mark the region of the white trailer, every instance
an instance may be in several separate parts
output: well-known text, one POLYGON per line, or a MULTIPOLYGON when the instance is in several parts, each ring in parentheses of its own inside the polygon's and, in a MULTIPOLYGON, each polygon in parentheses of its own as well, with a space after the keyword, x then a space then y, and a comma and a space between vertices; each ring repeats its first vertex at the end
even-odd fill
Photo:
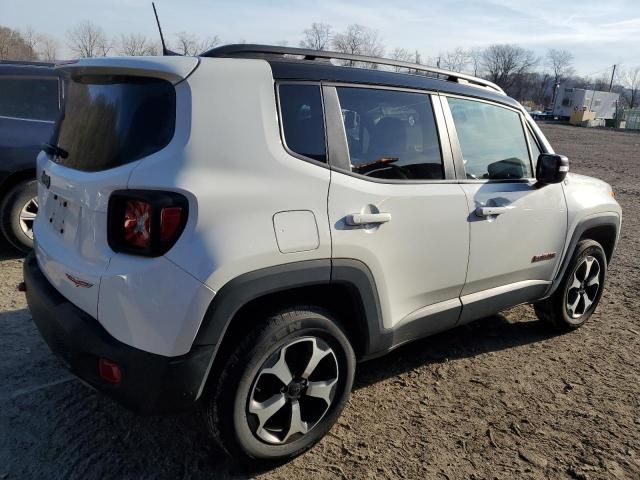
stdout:
POLYGON ((596 112, 596 119, 612 119, 615 115, 619 94, 610 92, 599 91, 568 87, 560 87, 555 102, 553 109, 553 116, 569 118, 573 112, 587 108, 591 111, 596 112))

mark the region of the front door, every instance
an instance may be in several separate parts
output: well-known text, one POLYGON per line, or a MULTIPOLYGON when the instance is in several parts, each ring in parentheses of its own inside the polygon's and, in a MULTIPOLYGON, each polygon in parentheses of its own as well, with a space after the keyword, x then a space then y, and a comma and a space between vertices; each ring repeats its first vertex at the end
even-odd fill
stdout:
POLYGON ((384 330, 393 331, 395 342, 403 340, 396 335, 400 327, 412 326, 407 331, 420 335, 444 329, 456 323, 460 312, 459 296, 465 279, 469 244, 466 197, 455 177, 439 99, 426 93, 378 88, 338 86, 324 87, 332 171, 329 198, 329 214, 332 237, 332 257, 361 260, 369 269, 375 281, 381 306, 384 330))
POLYGON ((449 120, 454 153, 463 172, 460 182, 467 198, 468 218, 470 229, 470 256, 466 282, 462 293, 463 313, 461 321, 470 320, 503 307, 539 298, 547 288, 553 276, 565 241, 567 218, 567 210, 561 184, 538 186, 534 177, 533 158, 537 159, 538 144, 522 116, 517 110, 485 102, 450 96, 444 103, 445 116, 449 120))

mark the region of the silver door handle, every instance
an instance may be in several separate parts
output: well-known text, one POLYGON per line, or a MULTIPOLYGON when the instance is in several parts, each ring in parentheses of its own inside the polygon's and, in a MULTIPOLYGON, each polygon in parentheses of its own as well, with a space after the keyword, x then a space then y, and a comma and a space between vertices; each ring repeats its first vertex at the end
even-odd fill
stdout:
POLYGON ((370 224, 379 224, 389 222, 391 219, 391 213, 371 213, 369 214, 351 214, 346 217, 346 224, 356 226, 370 224))
POLYGON ((505 213, 514 208, 514 207, 510 206, 508 207, 477 207, 475 211, 476 215, 480 217, 496 216, 505 213))

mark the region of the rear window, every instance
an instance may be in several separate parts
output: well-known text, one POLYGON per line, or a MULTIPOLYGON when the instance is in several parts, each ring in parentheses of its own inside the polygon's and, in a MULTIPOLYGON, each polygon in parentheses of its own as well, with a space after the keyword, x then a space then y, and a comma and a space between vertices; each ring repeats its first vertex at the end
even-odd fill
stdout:
POLYGON ((71 77, 66 84, 65 102, 51 142, 68 153, 66 158, 58 157, 58 163, 74 169, 86 171, 99 171, 130 163, 161 150, 171 141, 175 131, 176 111, 175 89, 170 82, 160 79, 126 76, 100 76, 71 77))
POLYGON ((30 120, 52 121, 56 119, 59 110, 58 95, 58 78, 17 76, 0 76, 0 116, 30 120))

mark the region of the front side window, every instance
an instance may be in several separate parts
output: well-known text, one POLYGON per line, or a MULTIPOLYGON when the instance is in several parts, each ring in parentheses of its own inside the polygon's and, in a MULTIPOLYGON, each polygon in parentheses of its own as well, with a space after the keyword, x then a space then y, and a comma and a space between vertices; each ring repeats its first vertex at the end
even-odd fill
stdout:
POLYGON ((278 89, 280 105, 283 135, 286 145, 292 152, 317 161, 326 162, 326 147, 323 110, 320 88, 318 85, 288 84, 281 84, 278 89))
POLYGON ((520 115, 515 111, 495 105, 476 101, 449 97, 448 101, 452 114, 462 153, 466 177, 472 179, 504 180, 513 179, 524 179, 532 177, 532 169, 528 150, 520 115))
POLYGON ((532 132, 528 129, 527 130, 527 134, 532 154, 531 157, 533 161, 537 161, 537 160, 539 156, 542 152, 535 137, 532 132))
POLYGON ((54 121, 59 111, 58 96, 58 78, 11 76, 2 76, 0 80, 0 116, 31 120, 54 121))
POLYGON ((444 175, 437 129, 429 95, 380 89, 373 89, 349 87, 337 88, 347 140, 352 171, 362 175, 385 179, 406 180, 444 179, 444 175))

